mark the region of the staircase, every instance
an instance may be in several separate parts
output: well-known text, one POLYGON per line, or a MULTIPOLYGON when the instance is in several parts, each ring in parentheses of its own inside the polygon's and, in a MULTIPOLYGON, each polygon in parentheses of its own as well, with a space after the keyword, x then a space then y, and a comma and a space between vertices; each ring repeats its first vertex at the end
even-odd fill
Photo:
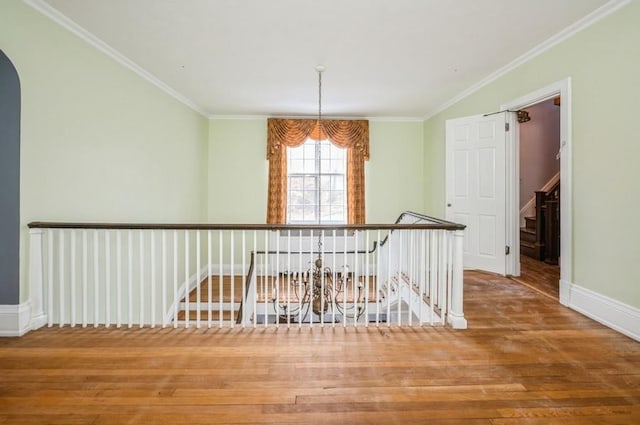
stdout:
POLYGON ((520 228, 520 253, 540 261, 544 261, 550 264, 558 264, 560 244, 560 184, 559 182, 548 191, 536 191, 535 206, 536 216, 525 217, 525 226, 520 228))
POLYGON ((214 327, 219 324, 226 325, 236 321, 241 306, 243 277, 234 275, 233 284, 230 276, 222 276, 222 285, 220 285, 220 277, 216 275, 202 280, 199 285, 200 289, 199 294, 197 287, 193 288, 189 294, 188 301, 183 298, 180 302, 178 308, 177 322, 178 326, 184 326, 187 321, 187 316, 190 323, 199 323, 203 325, 208 325, 210 321, 214 327), (209 290, 209 280, 211 283, 211 290, 209 290))

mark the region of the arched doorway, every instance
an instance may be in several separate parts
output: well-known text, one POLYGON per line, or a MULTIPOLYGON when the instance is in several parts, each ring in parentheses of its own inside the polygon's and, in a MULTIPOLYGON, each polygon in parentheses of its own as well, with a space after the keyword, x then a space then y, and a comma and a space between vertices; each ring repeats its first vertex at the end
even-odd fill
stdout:
POLYGON ((19 276, 20 220, 20 81, 15 68, 7 56, 0 49, 0 305, 17 305, 20 301, 19 293, 20 281, 19 276))

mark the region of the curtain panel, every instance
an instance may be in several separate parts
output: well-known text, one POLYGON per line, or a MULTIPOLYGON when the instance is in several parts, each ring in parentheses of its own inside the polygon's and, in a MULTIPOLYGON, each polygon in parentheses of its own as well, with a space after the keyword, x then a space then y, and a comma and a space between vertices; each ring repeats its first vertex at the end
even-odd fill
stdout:
POLYGON ((290 119, 268 118, 267 147, 267 157, 269 164, 267 224, 286 224, 287 210, 287 147, 295 147, 301 145, 309 137, 314 140, 319 141, 325 138, 338 147, 347 148, 347 224, 361 224, 365 223, 364 174, 364 161, 369 159, 369 124, 367 120, 344 120, 290 119))

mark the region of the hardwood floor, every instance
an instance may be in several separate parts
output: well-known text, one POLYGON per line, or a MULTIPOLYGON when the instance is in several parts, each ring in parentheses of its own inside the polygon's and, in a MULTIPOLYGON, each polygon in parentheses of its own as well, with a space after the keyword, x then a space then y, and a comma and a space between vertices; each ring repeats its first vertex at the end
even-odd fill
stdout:
POLYGON ((501 277, 478 272, 465 273, 465 310, 470 329, 458 331, 447 328, 340 328, 218 329, 41 329, 20 338, 0 338, 0 424, 200 424, 211 423, 332 424, 465 424, 469 425, 598 424, 640 424, 640 344, 573 311, 527 287, 501 277))
POLYGON ((512 279, 525 285, 555 300, 559 300, 559 291, 560 269, 559 265, 551 265, 521 254, 521 275, 518 277, 512 277, 512 279))

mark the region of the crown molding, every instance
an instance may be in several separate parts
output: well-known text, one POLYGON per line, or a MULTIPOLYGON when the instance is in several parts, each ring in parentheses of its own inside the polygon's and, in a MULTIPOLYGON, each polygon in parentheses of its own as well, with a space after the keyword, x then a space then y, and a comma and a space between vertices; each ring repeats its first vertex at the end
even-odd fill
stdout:
POLYGON ((585 29, 596 23, 625 6, 629 4, 633 0, 611 0, 588 15, 562 30, 504 66, 495 71, 438 107, 433 111, 425 115, 423 119, 427 120, 450 107, 527 62, 585 29))
POLYGON ((22 0, 28 5, 49 18, 81 39, 105 54, 120 64, 129 69, 142 78, 193 110, 207 118, 208 114, 194 102, 172 88, 152 74, 147 71, 94 35, 42 0, 22 0))
POLYGON ((233 115, 213 114, 208 115, 209 120, 266 120, 271 116, 265 115, 233 115))
MULTIPOLYGON (((373 122, 424 122, 424 118, 420 117, 399 117, 385 116, 377 117, 373 116, 369 117, 357 117, 351 116, 347 117, 333 116, 323 116, 323 119, 334 120, 367 120, 373 122)), ((266 120, 269 118, 303 119, 316 119, 318 116, 294 116, 286 115, 288 116, 268 115, 219 115, 216 114, 207 116, 211 120, 266 120)))

